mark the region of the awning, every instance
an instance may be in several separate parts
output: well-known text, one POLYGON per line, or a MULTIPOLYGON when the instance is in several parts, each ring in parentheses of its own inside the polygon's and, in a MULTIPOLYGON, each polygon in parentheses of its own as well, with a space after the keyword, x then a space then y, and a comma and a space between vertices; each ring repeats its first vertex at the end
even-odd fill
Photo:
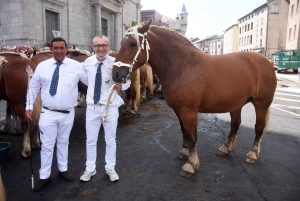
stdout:
POLYGON ((253 51, 261 53, 262 51, 262 49, 253 49, 253 51))

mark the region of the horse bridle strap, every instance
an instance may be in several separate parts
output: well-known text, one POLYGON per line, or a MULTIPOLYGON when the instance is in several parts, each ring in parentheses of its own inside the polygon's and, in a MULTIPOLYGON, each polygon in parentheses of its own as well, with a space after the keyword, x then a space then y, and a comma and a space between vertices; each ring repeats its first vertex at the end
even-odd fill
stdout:
MULTIPOLYGON (((138 50, 131 64, 127 64, 120 61, 114 63, 115 66, 120 67, 128 67, 129 69, 129 75, 132 71, 132 69, 134 65, 137 60, 137 58, 143 48, 144 49, 146 50, 147 59, 145 63, 147 63, 149 58, 149 53, 150 47, 147 38, 147 32, 143 33, 145 34, 137 33, 137 34, 143 38, 142 41, 141 45, 140 45, 138 50)), ((137 28, 133 29, 135 27, 132 27, 131 32, 127 32, 126 35, 132 35, 137 41, 138 43, 138 38, 137 38, 134 36, 137 31, 137 28)), ((127 77, 129 77, 128 75, 127 77)))

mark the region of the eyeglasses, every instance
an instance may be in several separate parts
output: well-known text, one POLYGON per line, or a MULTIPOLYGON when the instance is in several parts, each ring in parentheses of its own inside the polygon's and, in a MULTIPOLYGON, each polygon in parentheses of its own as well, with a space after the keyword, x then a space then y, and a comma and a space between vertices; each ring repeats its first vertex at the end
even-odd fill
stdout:
POLYGON ((96 44, 98 45, 94 45, 92 46, 98 49, 101 47, 104 48, 106 48, 110 45, 106 44, 96 44))

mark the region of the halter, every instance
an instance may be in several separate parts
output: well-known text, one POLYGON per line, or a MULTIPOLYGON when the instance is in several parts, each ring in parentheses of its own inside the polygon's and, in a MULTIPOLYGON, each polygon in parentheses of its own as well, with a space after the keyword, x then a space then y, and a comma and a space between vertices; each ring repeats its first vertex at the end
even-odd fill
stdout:
POLYGON ((128 67, 129 69, 129 73, 126 77, 126 80, 129 79, 130 75, 132 71, 132 69, 134 65, 137 61, 137 58, 143 48, 144 49, 146 50, 147 59, 145 63, 148 62, 149 57, 149 53, 150 47, 147 38, 148 36, 146 31, 144 34, 138 33, 137 29, 138 27, 139 26, 134 26, 127 30, 126 35, 130 35, 134 38, 135 38, 139 46, 139 36, 143 38, 142 41, 141 45, 140 45, 138 50, 134 58, 131 63, 132 64, 127 64, 120 61, 114 63, 115 66, 120 67, 128 67))

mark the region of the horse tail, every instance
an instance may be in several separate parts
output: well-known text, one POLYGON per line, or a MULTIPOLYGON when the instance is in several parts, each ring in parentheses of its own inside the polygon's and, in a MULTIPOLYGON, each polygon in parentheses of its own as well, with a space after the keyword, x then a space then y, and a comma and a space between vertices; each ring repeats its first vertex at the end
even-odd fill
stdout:
POLYGON ((263 134, 265 134, 267 130, 269 122, 270 114, 270 106, 267 111, 267 113, 265 119, 265 126, 263 132, 263 134))
POLYGON ((4 187, 2 182, 1 169, 0 170, 0 199, 1 201, 5 201, 6 200, 6 196, 4 187))
POLYGON ((31 124, 32 128, 36 128, 38 125, 39 120, 41 112, 42 107, 41 100, 41 93, 40 91, 37 95, 36 99, 33 106, 32 119, 31 124))
POLYGON ((136 94, 135 102, 137 107, 139 107, 141 95, 140 86, 140 71, 141 70, 137 69, 137 73, 135 78, 134 81, 134 87, 136 94))
POLYGON ((147 82, 147 86, 149 90, 150 94, 150 96, 153 96, 153 76, 152 69, 150 65, 147 65, 147 76, 146 80, 147 78, 146 84, 147 82))

